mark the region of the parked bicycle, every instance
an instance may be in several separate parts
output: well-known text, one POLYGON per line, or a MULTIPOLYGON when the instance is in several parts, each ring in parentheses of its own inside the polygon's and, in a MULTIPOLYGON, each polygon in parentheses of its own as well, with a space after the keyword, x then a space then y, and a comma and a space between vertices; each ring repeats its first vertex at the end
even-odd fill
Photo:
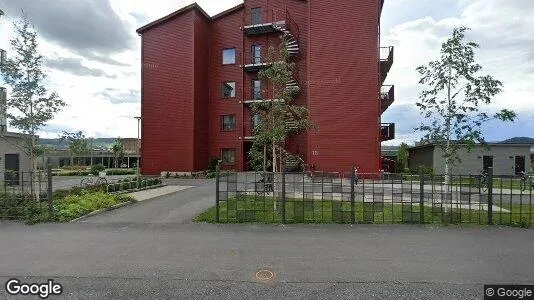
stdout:
POLYGON ((520 172, 521 177, 520 186, 521 190, 526 190, 528 186, 530 190, 534 189, 534 176, 532 175, 527 174, 529 173, 522 171, 524 172, 520 172))
POLYGON ((487 171, 485 170, 484 169, 481 173, 474 178, 476 187, 483 192, 487 192, 488 188, 489 179, 489 175, 487 171))
POLYGON ((96 177, 92 175, 89 175, 89 176, 82 178, 80 184, 81 182, 81 186, 85 187, 102 185, 106 185, 107 183, 107 179, 103 177, 96 177))
POLYGON ((274 190, 274 178, 273 173, 262 173, 261 175, 261 179, 257 182, 256 183, 256 193, 259 194, 267 193, 275 191, 274 190))

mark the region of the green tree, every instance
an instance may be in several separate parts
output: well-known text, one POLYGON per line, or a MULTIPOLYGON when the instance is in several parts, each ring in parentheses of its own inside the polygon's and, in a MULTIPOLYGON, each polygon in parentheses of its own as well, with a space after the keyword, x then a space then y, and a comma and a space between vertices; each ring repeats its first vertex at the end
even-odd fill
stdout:
POLYGON ((80 157, 90 153, 89 140, 82 131, 74 132, 70 132, 64 131, 60 139, 65 140, 69 142, 69 150, 71 157, 78 157, 77 164, 80 165, 80 157))
MULTIPOLYGON (((11 93, 6 100, 7 110, 7 116, 10 121, 10 125, 21 131, 25 136, 25 151, 30 157, 30 171, 35 172, 36 168, 35 157, 36 133, 66 105, 56 92, 49 93, 46 84, 46 75, 43 70, 43 57, 38 51, 38 36, 27 15, 23 13, 23 18, 14 22, 14 29, 16 36, 9 41, 14 54, 6 59, 4 63, 0 65, 0 69, 4 82, 11 87, 11 93)), ((34 195, 33 176, 31 176, 31 194, 34 195)))
POLYGON ((398 173, 402 173, 405 172, 408 167, 408 146, 406 143, 402 143, 399 148, 398 152, 397 153, 397 159, 396 168, 398 173))
POLYGON ((116 139, 112 147, 112 151, 114 155, 115 168, 118 168, 118 163, 120 157, 121 164, 124 156, 124 150, 122 141, 120 137, 116 139))
POLYGON ((448 181, 451 166, 459 162, 458 149, 464 145, 470 150, 477 144, 485 144, 481 126, 485 123, 494 119, 513 122, 517 116, 513 111, 506 109, 493 113, 482 110, 481 106, 490 104, 493 97, 502 91, 502 83, 489 75, 479 75, 483 67, 475 61, 475 50, 480 46, 472 41, 465 41, 465 32, 470 28, 460 27, 454 29, 451 37, 442 45, 439 59, 417 68, 420 78, 419 84, 425 87, 419 96, 419 100, 416 104, 424 117, 424 122, 415 130, 424 133, 424 137, 443 149, 445 161, 445 174, 448 181))
POLYGON ((294 75, 296 68, 296 64, 292 61, 286 46, 288 37, 285 35, 281 37, 281 44, 277 47, 270 46, 267 61, 269 67, 259 72, 259 77, 264 83, 270 87, 270 100, 253 103, 252 112, 257 116, 259 120, 254 129, 254 138, 251 151, 249 155, 253 166, 258 171, 261 167, 265 172, 270 166, 273 172, 278 172, 281 168, 281 164, 290 153, 285 149, 285 140, 289 137, 300 133, 314 126, 308 117, 308 111, 306 107, 294 104, 294 99, 299 90, 298 86, 287 84, 294 80, 294 75))

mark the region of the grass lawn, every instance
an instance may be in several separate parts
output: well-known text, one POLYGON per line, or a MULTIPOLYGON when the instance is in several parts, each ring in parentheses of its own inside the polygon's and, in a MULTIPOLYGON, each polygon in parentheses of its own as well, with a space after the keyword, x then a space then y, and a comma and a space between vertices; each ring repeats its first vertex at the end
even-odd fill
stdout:
MULTIPOLYGON (((274 209, 274 201, 271 196, 241 196, 220 202, 220 223, 282 223, 281 204, 278 200, 274 209)), ((303 199, 294 199, 288 198, 285 206, 287 223, 351 223, 351 202, 331 200, 301 201, 303 199)), ((364 203, 356 200, 354 207, 355 223, 420 223, 420 209, 419 205, 383 203, 364 203)), ((440 206, 423 206, 424 224, 478 224, 485 225, 488 221, 488 215, 487 211, 468 209, 457 209, 453 206, 444 204, 440 206)), ((532 226, 534 219, 532 215, 534 211, 530 205, 505 205, 501 207, 511 212, 493 212, 493 224, 527 227, 532 226)), ((216 208, 212 207, 195 218, 195 222, 215 223, 216 208)))

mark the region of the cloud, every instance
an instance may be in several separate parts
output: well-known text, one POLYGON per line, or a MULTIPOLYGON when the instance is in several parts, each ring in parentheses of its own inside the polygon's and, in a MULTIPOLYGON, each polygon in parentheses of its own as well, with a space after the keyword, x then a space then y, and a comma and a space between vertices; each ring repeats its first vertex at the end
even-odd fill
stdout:
POLYGON ((141 96, 139 90, 131 89, 125 92, 123 92, 118 89, 112 88, 106 88, 105 90, 96 94, 113 104, 134 103, 140 103, 141 96))
POLYGON ((55 58, 51 59, 46 59, 45 63, 47 67, 54 69, 72 74, 78 76, 91 76, 98 77, 117 78, 117 76, 108 74, 100 69, 96 69, 87 67, 82 64, 83 59, 79 58, 55 58))
POLYGON ((18 0, 6 2, 6 13, 19 17, 21 8, 28 14, 32 23, 43 38, 73 52, 94 60, 111 64, 124 64, 108 57, 112 54, 136 49, 136 37, 131 27, 115 13, 108 0, 59 0, 51 1, 18 0))
MULTIPOLYGON (((397 122, 397 139, 411 138, 414 134, 408 134, 403 128, 403 123, 414 124, 423 120, 420 115, 407 114, 407 106, 412 106, 416 112, 415 103, 422 88, 418 83, 419 78, 415 68, 438 58, 441 45, 450 35, 454 27, 465 26, 472 28, 466 35, 467 39, 476 41, 481 47, 477 52, 476 59, 483 67, 481 74, 489 74, 504 82, 504 92, 497 96, 492 104, 482 109, 492 112, 505 108, 512 108, 518 113, 519 121, 515 124, 507 124, 492 122, 483 128, 487 140, 499 140, 519 135, 533 136, 531 130, 534 126, 534 118, 531 118, 532 104, 531 100, 534 93, 534 87, 530 84, 534 79, 534 38, 531 34, 534 22, 529 16, 534 13, 534 2, 529 0, 507 1, 503 0, 487 1, 480 0, 468 1, 460 0, 440 16, 422 15, 415 9, 407 15, 403 15, 406 21, 382 29, 382 46, 395 45, 395 60, 385 84, 395 84, 396 94, 395 102, 382 117, 383 122, 397 122)), ((392 0, 395 7, 409 0, 392 0)))

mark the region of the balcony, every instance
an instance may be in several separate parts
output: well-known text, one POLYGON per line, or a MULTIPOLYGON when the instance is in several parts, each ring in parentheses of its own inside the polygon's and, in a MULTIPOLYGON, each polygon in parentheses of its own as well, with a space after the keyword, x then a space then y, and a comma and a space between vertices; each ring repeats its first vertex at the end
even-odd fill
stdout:
POLYGON ((255 126, 251 123, 253 122, 249 122, 244 124, 244 140, 249 141, 255 140, 254 139, 254 130, 255 126))
POLYGON ((391 68, 393 63, 394 47, 390 46, 391 47, 381 47, 380 50, 380 66, 381 80, 381 84, 383 84, 391 68))
POLYGON ((381 87, 380 97, 381 105, 381 114, 383 114, 389 107, 394 101, 394 85, 386 85, 381 87))
POLYGON ((381 140, 382 142, 391 140, 395 139, 395 124, 393 123, 382 123, 381 126, 380 130, 380 134, 381 140))

